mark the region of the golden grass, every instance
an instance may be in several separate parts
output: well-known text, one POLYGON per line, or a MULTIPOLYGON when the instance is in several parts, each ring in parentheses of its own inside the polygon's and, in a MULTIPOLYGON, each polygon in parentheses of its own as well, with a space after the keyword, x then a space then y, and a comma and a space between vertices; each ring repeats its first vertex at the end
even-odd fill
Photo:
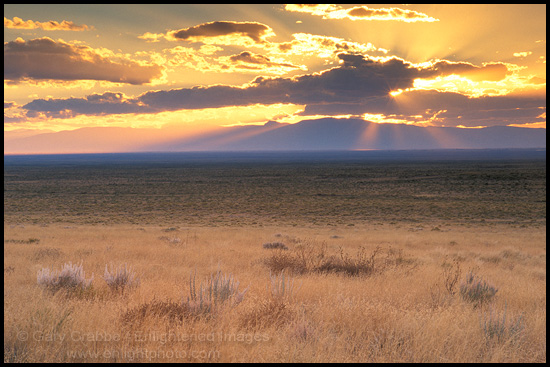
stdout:
POLYGON ((19 362, 264 362, 546 362, 546 228, 512 228, 497 224, 474 227, 451 225, 427 226, 422 230, 398 223, 394 224, 320 227, 182 227, 168 231, 166 227, 119 225, 4 225, 4 361, 19 362), (274 297, 267 260, 276 250, 264 249, 262 243, 283 242, 292 251, 301 244, 326 245, 326 253, 338 256, 341 247, 351 258, 363 249, 367 255, 375 250, 399 252, 406 261, 381 271, 350 276, 345 272, 310 271, 294 275, 294 297, 274 297), (234 276, 240 283, 240 289, 249 288, 242 302, 235 306, 222 307, 209 317, 185 317, 189 311, 183 304, 189 294, 189 276, 196 271, 197 282, 219 271, 234 276), (58 269, 68 261, 83 264, 87 276, 94 274, 93 290, 84 296, 60 292, 53 294, 39 287, 36 280, 38 270, 47 267, 58 269), (461 269, 459 284, 470 270, 499 289, 490 303, 476 307, 460 297, 457 283, 448 290, 455 266, 461 269), (120 265, 126 262, 142 280, 140 286, 123 293, 111 291, 102 277, 106 264, 120 265), (491 314, 502 315, 506 308, 507 325, 523 316, 521 332, 500 339, 488 337, 481 324, 491 314))

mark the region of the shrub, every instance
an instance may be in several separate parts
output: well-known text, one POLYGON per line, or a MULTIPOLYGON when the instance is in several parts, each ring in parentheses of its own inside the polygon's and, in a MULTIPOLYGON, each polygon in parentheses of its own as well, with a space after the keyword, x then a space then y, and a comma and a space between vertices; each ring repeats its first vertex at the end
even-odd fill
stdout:
POLYGON ((103 278, 111 290, 123 293, 125 289, 138 287, 140 283, 140 279, 136 275, 132 268, 127 266, 127 263, 116 268, 112 266, 110 272, 107 265, 105 266, 105 270, 103 278))
POLYGON ((502 342, 509 340, 515 341, 520 338, 525 327, 524 317, 523 313, 516 318, 507 318, 506 309, 506 304, 502 316, 491 309, 489 313, 485 313, 481 316, 480 325, 484 333, 485 338, 487 342, 497 341, 502 342))
POLYGON ((456 259, 452 265, 450 265, 445 262, 444 265, 443 275, 442 275, 445 288, 450 295, 454 296, 456 293, 456 286, 460 277, 461 271, 459 262, 456 259))
POLYGON ((460 294, 461 298, 465 300, 474 304, 474 308, 484 303, 490 301, 494 297, 498 290, 498 289, 491 285, 470 271, 467 276, 465 281, 460 286, 460 294))
POLYGON ((339 256, 332 255, 327 257, 327 251, 326 244, 322 244, 317 246, 308 242, 298 245, 292 252, 276 252, 270 257, 264 260, 264 264, 272 271, 278 273, 284 270, 288 270, 295 274, 302 274, 310 272, 331 272, 342 273, 351 276, 369 275, 382 272, 389 268, 408 263, 411 261, 403 258, 401 250, 396 251, 390 248, 386 252, 386 256, 381 256, 382 252, 380 247, 375 248, 372 252, 368 253, 364 247, 360 247, 355 257, 351 256, 340 247, 340 251, 339 256))
POLYGON ((352 257, 345 253, 342 247, 340 247, 340 257, 330 257, 319 266, 317 268, 318 271, 325 272, 341 272, 351 276, 362 275, 368 275, 374 273, 375 269, 375 258, 380 251, 380 247, 377 247, 369 256, 366 252, 365 248, 361 247, 357 253, 356 257, 352 257))
POLYGON ((264 249, 275 249, 288 250, 288 248, 284 243, 278 242, 272 242, 270 243, 264 243, 263 246, 264 249))
POLYGON ((222 274, 222 272, 218 270, 215 275, 211 276, 204 285, 202 281, 197 289, 196 283, 196 272, 191 274, 189 283, 190 287, 189 292, 189 296, 187 299, 187 304, 192 313, 197 314, 209 314, 217 310, 221 307, 227 305, 236 306, 243 300, 248 288, 239 293, 239 282, 235 280, 231 274, 227 275, 222 274))
POLYGON ((302 261, 293 253, 284 252, 280 251, 275 251, 269 258, 264 259, 264 263, 272 272, 279 273, 285 270, 295 274, 302 274, 307 272, 308 270, 303 261, 302 261))
POLYGON ((303 268, 309 271, 314 271, 318 269, 325 263, 327 255, 327 246, 325 242, 318 244, 307 241, 299 244, 296 248, 294 254, 303 268))
POLYGON ((90 279, 86 279, 85 276, 82 263, 79 265, 73 264, 71 262, 64 264, 60 271, 54 271, 49 268, 43 268, 37 272, 37 283, 55 292, 61 289, 70 290, 86 290, 92 288, 93 274, 90 279))

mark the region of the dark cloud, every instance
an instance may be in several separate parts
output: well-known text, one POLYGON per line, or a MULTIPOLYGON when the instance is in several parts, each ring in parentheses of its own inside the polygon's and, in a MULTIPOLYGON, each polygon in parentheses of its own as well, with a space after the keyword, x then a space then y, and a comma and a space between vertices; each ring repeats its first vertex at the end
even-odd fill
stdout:
MULTIPOLYGON (((385 96, 392 90, 400 88, 405 89, 411 87, 415 78, 419 76, 420 71, 399 59, 393 59, 384 63, 367 60, 360 64, 356 58, 342 56, 344 61, 343 65, 318 74, 307 75, 291 78, 271 78, 259 77, 245 87, 223 86, 199 87, 147 92, 134 99, 122 98, 121 94, 115 95, 109 93, 80 98, 36 100, 24 106, 26 110, 55 114, 69 109, 77 114, 141 113, 232 106, 241 105, 284 103, 306 104, 327 103, 360 103, 367 98, 385 96)), ((241 58, 248 57, 241 54, 241 58)))
POLYGON ((422 71, 399 59, 392 59, 384 63, 368 60, 360 64, 355 59, 342 56, 344 60, 344 65, 318 74, 305 75, 292 78, 272 78, 258 77, 245 88, 225 86, 202 87, 165 91, 148 92, 139 97, 140 101, 151 106, 156 106, 166 110, 215 107, 238 105, 285 103, 305 104, 318 103, 331 103, 348 102, 359 103, 366 98, 374 98, 387 95, 391 91, 397 89, 404 89, 412 87, 414 79, 422 76, 422 71))
POLYGON ((70 44, 45 37, 26 41, 19 39, 4 44, 4 80, 11 82, 18 82, 25 79, 46 80, 62 80, 66 81, 81 80, 101 80, 120 83, 139 84, 145 84, 161 76, 161 67, 157 65, 142 65, 135 61, 124 59, 114 61, 100 54, 88 46, 70 44))
POLYGON ((331 115, 351 114, 355 115, 370 114, 381 114, 391 118, 412 121, 418 121, 418 117, 421 116, 420 120, 426 121, 437 116, 437 121, 431 121, 436 125, 473 127, 478 126, 493 126, 539 122, 544 122, 546 117, 540 117, 546 110, 546 100, 544 96, 522 96, 518 95, 496 96, 488 96, 473 98, 455 92, 443 92, 432 90, 412 90, 403 93, 397 97, 383 96, 358 103, 309 104, 301 114, 305 116, 318 114, 331 115))
POLYGON ((175 31, 169 32, 172 37, 178 40, 198 41, 207 38, 211 38, 223 36, 234 35, 243 36, 249 38, 256 43, 265 43, 264 38, 273 34, 272 30, 269 26, 255 22, 243 22, 221 21, 215 21, 213 22, 205 23, 195 26, 175 31))
MULTIPOLYGON (((346 66, 375 68, 382 64, 386 68, 393 67, 396 73, 406 72, 410 74, 411 70, 416 70, 416 77, 421 78, 432 78, 437 76, 458 75, 466 77, 474 81, 499 81, 503 79, 510 73, 506 65, 501 63, 488 63, 481 67, 465 62, 453 62, 446 60, 441 60, 424 67, 415 67, 401 59, 394 57, 383 63, 375 61, 358 54, 339 54, 338 57, 343 60, 346 66)), ((404 75, 398 75, 399 78, 404 75)))
POLYGON ((27 111, 27 116, 31 117, 35 117, 42 113, 47 117, 60 118, 69 118, 78 115, 102 115, 132 113, 151 113, 159 111, 154 108, 140 104, 139 101, 125 97, 122 93, 107 92, 102 94, 94 94, 81 98, 55 99, 37 99, 23 106, 27 111))

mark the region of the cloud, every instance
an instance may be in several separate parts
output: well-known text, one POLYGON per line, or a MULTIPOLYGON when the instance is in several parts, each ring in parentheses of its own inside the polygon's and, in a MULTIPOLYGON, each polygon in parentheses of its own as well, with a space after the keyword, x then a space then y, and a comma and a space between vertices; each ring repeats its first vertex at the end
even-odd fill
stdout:
POLYGON ((27 79, 40 80, 50 79, 55 80, 98 80, 139 85, 152 82, 153 80, 162 76, 162 68, 155 64, 146 65, 123 57, 108 57, 104 49, 100 51, 84 45, 75 45, 67 43, 61 40, 55 41, 46 37, 26 41, 20 38, 13 41, 4 43, 4 80, 10 83, 17 83, 27 79))
POLYGON ((441 60, 434 63, 431 67, 438 75, 461 75, 473 81, 499 81, 503 79, 510 73, 507 66, 502 63, 487 63, 480 67, 466 62, 452 62, 445 60, 441 60))
POLYGON ((367 6, 357 6, 352 8, 346 9, 336 5, 330 4, 287 4, 284 10, 295 12, 302 12, 324 17, 322 19, 339 19, 362 20, 398 21, 409 22, 434 22, 439 20, 422 13, 412 10, 397 8, 370 8, 367 6))
POLYGON ((525 96, 514 94, 502 96, 486 96, 475 98, 468 97, 458 93, 433 91, 424 91, 420 90, 405 93, 396 99, 395 110, 412 115, 422 113, 421 108, 425 111, 443 111, 438 117, 442 120, 438 123, 447 126, 455 126, 462 125, 467 127, 484 126, 495 126, 539 122, 543 121, 539 117, 546 109, 546 99, 542 96, 525 96))
POLYGON ((170 67, 182 67, 197 70, 202 72, 233 73, 237 72, 242 73, 258 73, 274 75, 281 75, 294 70, 306 70, 305 65, 295 65, 279 58, 270 57, 258 54, 248 51, 244 51, 238 54, 229 56, 216 56, 217 52, 223 49, 213 45, 203 45, 197 50, 193 48, 178 46, 164 50, 166 56, 166 65, 170 67))
POLYGON ((401 59, 393 58, 385 62, 380 62, 364 60, 364 65, 357 67, 357 58, 362 57, 354 55, 340 55, 344 61, 344 65, 319 73, 299 76, 291 78, 275 77, 277 78, 258 77, 244 87, 220 86, 186 88, 177 90, 148 92, 140 96, 139 100, 145 104, 167 110, 202 108, 237 105, 285 103, 305 104, 316 103, 357 102, 370 98, 385 96, 391 91, 397 89, 404 89, 412 87, 414 79, 423 76, 424 72, 401 59), (356 64, 349 60, 353 59, 356 64))
POLYGON ((279 43, 273 43, 272 52, 299 55, 314 55, 321 58, 335 56, 339 53, 359 53, 364 54, 374 52, 388 53, 388 51, 381 48, 377 48, 370 43, 366 44, 348 41, 341 38, 317 35, 305 33, 294 33, 292 41, 279 43))
MULTIPOLYGON (((268 26, 264 24, 256 22, 214 21, 187 28, 167 32, 165 38, 169 40, 175 40, 193 42, 199 42, 212 44, 235 45, 244 45, 263 44, 267 42, 266 39, 275 35, 272 29, 268 26)), ((143 38, 157 39, 159 35, 147 33, 140 37, 143 38)))
POLYGON ((222 62, 222 69, 229 71, 238 70, 261 71, 274 74, 283 74, 291 70, 301 69, 305 70, 306 66, 299 66, 283 61, 274 61, 269 57, 257 54, 248 51, 244 51, 239 54, 226 57, 221 57, 217 60, 222 62))
POLYGON ((165 34, 159 33, 155 33, 147 32, 142 35, 138 36, 138 38, 146 40, 148 42, 159 42, 161 38, 162 39, 166 37, 165 34))
POLYGON ((519 57, 523 58, 528 56, 532 54, 532 52, 530 51, 522 51, 524 52, 519 52, 513 53, 514 58, 515 57, 519 57))
POLYGON ((496 96, 487 96, 476 98, 472 98, 459 93, 430 90, 409 90, 396 97, 387 96, 353 103, 311 104, 307 105, 301 115, 338 115, 346 113, 357 115, 379 115, 378 122, 407 121, 430 126, 462 126, 466 127, 487 126, 502 126, 541 122, 545 122, 546 101, 545 96, 524 96, 518 95, 496 96))
POLYGON ((323 16, 330 12, 335 11, 342 8, 338 6, 333 4, 285 4, 285 10, 293 12, 300 12, 309 13, 313 15, 323 16))
MULTIPOLYGON (((70 110, 77 114, 100 113, 102 104, 106 107, 105 113, 130 113, 170 111, 182 109, 193 109, 230 106, 243 106, 255 104, 291 103, 298 104, 333 103, 360 103, 363 99, 387 96, 390 90, 412 88, 414 79, 423 75, 423 71, 400 59, 394 58, 384 62, 367 60, 355 55, 340 55, 344 61, 343 65, 323 72, 290 78, 274 77, 276 78, 258 77, 248 84, 242 87, 218 85, 207 87, 199 87, 147 92, 133 99, 93 98, 92 100, 83 98, 36 100, 24 106, 27 110, 56 113, 66 110, 70 110), (120 111, 115 107, 125 101, 120 111), (88 104, 94 104, 89 109, 88 104), (359 60, 363 60, 361 66, 359 60)), ((246 59, 267 61, 256 55, 242 54, 235 56, 235 60, 246 59)))
MULTIPOLYGON (((120 94, 106 94, 83 98, 36 100, 24 106, 28 112, 60 117, 81 114, 138 113, 152 113, 190 109, 214 108, 231 106, 270 105, 278 103, 304 105, 305 109, 300 115, 345 115, 380 114, 397 121, 409 121, 434 125, 457 126, 483 126, 531 123, 542 121, 546 106, 545 95, 527 97, 518 95, 471 97, 458 93, 429 90, 419 90, 414 88, 415 81, 422 78, 430 78, 451 73, 478 73, 488 70, 490 77, 498 78, 504 70, 488 65, 479 67, 470 64, 441 61, 420 65, 411 63, 397 57, 371 58, 360 55, 340 54, 341 65, 321 72, 288 78, 280 77, 258 77, 242 87, 221 85, 146 92, 138 97, 127 97, 120 94), (403 90, 400 94, 394 96, 389 92, 403 90), (499 75, 491 77, 491 72, 499 75)), ((236 62, 248 61, 252 64, 262 65, 267 59, 251 53, 233 55, 236 62)))
POLYGON ((80 115, 103 115, 133 113, 150 113, 158 111, 148 106, 145 106, 135 99, 129 98, 122 93, 108 92, 101 94, 94 94, 81 98, 53 99, 36 99, 22 107, 27 110, 27 116, 31 118, 41 116, 48 118, 71 118, 80 115))
POLYGON ((4 27, 12 29, 38 29, 38 28, 49 31, 63 30, 64 31, 82 31, 94 29, 94 26, 82 25, 77 25, 70 21, 66 21, 64 20, 60 23, 56 21, 40 22, 31 20, 23 21, 21 18, 15 17, 11 20, 5 17, 4 18, 4 27))

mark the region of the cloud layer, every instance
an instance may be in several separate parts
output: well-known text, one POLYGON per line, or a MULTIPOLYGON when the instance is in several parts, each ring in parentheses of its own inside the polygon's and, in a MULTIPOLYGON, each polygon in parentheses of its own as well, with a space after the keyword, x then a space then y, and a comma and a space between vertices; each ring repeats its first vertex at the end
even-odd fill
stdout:
POLYGON ((145 65, 129 59, 120 57, 115 60, 88 46, 70 44, 60 40, 56 41, 46 37, 26 41, 20 38, 4 44, 4 80, 10 83, 16 83, 26 79, 41 80, 61 80, 65 81, 82 80, 103 80, 117 83, 140 84, 149 83, 162 75, 162 68, 156 64, 145 65))
MULTIPOLYGON (((538 122, 545 112, 546 104, 544 97, 500 96, 473 98, 457 93, 413 89, 415 80, 453 74, 471 74, 475 78, 499 79, 507 75, 506 65, 492 64, 480 67, 469 64, 441 61, 421 67, 395 57, 378 60, 359 55, 339 54, 342 65, 322 72, 289 78, 277 77, 270 78, 258 77, 248 84, 241 87, 220 85, 147 92, 134 98, 115 93, 89 96, 85 98, 55 99, 38 99, 24 106, 29 115, 43 114, 49 117, 71 117, 79 114, 100 115, 119 113, 153 113, 186 109, 197 109, 260 104, 289 103, 306 106, 301 115, 382 114, 392 119, 414 121, 431 125, 460 126, 489 126, 538 122), (389 93, 396 90, 406 90, 395 98, 389 93)), ((234 56, 235 62, 243 59, 260 63, 267 61, 252 54, 242 53, 234 56)))

